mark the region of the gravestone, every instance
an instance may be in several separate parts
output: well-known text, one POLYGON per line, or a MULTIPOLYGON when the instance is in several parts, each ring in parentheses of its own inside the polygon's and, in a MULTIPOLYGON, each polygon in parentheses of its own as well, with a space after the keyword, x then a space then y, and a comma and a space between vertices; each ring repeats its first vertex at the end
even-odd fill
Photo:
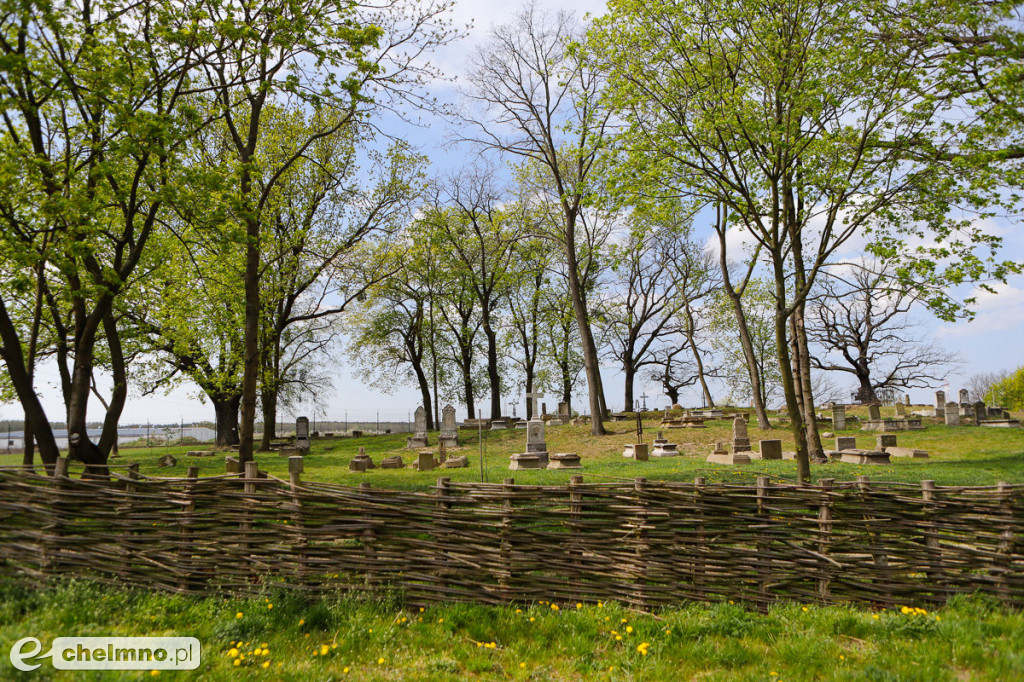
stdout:
POLYGON ((527 423, 527 444, 526 453, 536 455, 544 468, 548 465, 548 455, 545 437, 545 426, 543 420, 536 416, 527 423))
POLYGON ((381 463, 380 468, 383 469, 395 469, 404 468, 405 466, 404 462, 400 456, 396 455, 392 455, 384 458, 381 463))
POLYGON ((836 449, 839 451, 851 449, 856 449, 856 437, 838 437, 835 439, 836 449))
MULTIPOLYGON (((716 447, 712 454, 707 457, 706 462, 727 465, 735 465, 750 464, 752 460, 750 456, 747 452, 739 452, 735 451, 735 436, 733 445, 734 451, 730 453, 727 448, 725 443, 720 441, 716 442, 716 447)), ((736 421, 742 421, 742 417, 737 417, 736 421)), ((747 447, 749 452, 749 439, 747 447)))
POLYGON ((869 408, 869 420, 877 421, 881 419, 880 411, 880 407, 878 403, 873 403, 868 406, 869 408))
POLYGON ((429 442, 427 434, 426 414, 423 406, 419 406, 414 413, 414 435, 407 438, 407 443, 406 447, 410 449, 429 447, 429 442))
POLYGON ((942 419, 945 415, 946 398, 944 391, 935 391, 935 416, 942 419))
POLYGON ((906 411, 904 403, 897 401, 895 404, 895 412, 896 416, 901 417, 906 416, 906 411))
POLYGON ((738 453, 751 451, 751 447, 748 433, 746 420, 742 416, 738 415, 733 422, 733 452, 738 453))
POLYGON ((365 448, 360 446, 358 453, 350 463, 350 470, 355 471, 362 471, 371 470, 376 468, 371 458, 365 454, 365 448))
POLYGON ((833 428, 836 430, 846 430, 846 413, 844 405, 835 405, 832 407, 833 419, 833 428))
POLYGON ((959 406, 957 403, 950 401, 945 405, 945 424, 948 426, 958 426, 960 423, 960 417, 959 406))
POLYGON ((667 439, 663 438, 663 434, 659 430, 658 436, 653 443, 653 447, 650 452, 651 457, 672 457, 680 455, 677 444, 669 442, 667 439))
POLYGON ((507 420, 499 418, 491 420, 490 430, 506 430, 508 427, 507 420))
POLYGON ((888 446, 883 450, 892 457, 921 458, 928 458, 929 454, 925 451, 912 448, 904 447, 888 446))
POLYGON ((538 410, 539 406, 539 400, 544 397, 544 394, 539 392, 525 393, 525 396, 530 403, 530 411, 528 415, 530 419, 538 418, 541 416, 538 410))
POLYGON ((885 451, 889 447, 895 447, 897 444, 897 436, 894 434, 881 434, 876 437, 876 446, 877 450, 885 451))
POLYGON ((237 474, 242 472, 242 466, 238 458, 233 456, 225 456, 225 472, 228 474, 237 474))
POLYGON ((975 425, 978 425, 980 421, 985 420, 987 416, 987 409, 984 402, 979 400, 975 402, 973 406, 974 410, 974 421, 975 425))
POLYGON ((904 395, 904 402, 905 406, 909 407, 911 404, 909 394, 904 395))
POLYGON ((440 444, 445 447, 458 447, 458 431, 455 414, 455 408, 449 404, 444 407, 442 411, 442 420, 439 438, 440 444))
POLYGON ((426 471, 433 470, 435 467, 433 452, 429 450, 422 450, 418 452, 417 461, 414 465, 419 471, 426 471))
POLYGON ((296 421, 296 430, 295 447, 307 453, 310 449, 310 441, 309 422, 308 418, 304 416, 299 416, 296 421))
POLYGON ((829 453, 830 457, 845 463, 860 464, 885 465, 891 463, 888 453, 876 451, 854 449, 837 452, 829 453))
POLYGON ((578 469, 582 468, 579 455, 574 453, 555 453, 550 455, 550 459, 547 469, 578 469))
POLYGON ((959 398, 958 401, 961 405, 968 404, 969 402, 969 391, 966 389, 960 389, 958 395, 959 398))
POLYGON ((367 460, 361 460, 358 458, 353 458, 349 463, 349 471, 354 472, 365 472, 367 469, 367 460))
POLYGON ((634 459, 638 461, 648 461, 649 451, 649 445, 646 443, 636 443, 634 444, 627 444, 624 449, 623 454, 624 457, 634 459))
POLYGON ((527 453, 511 454, 509 469, 512 470, 535 469, 541 469, 546 468, 547 464, 542 465, 540 459, 536 454, 527 453))
POLYGON ((469 466, 469 461, 467 456, 459 456, 444 460, 441 464, 441 468, 465 468, 469 466))
POLYGON ((782 460, 782 440, 772 439, 770 440, 759 440, 760 458, 764 460, 782 460))
POLYGON ((561 425, 565 425, 569 424, 571 417, 571 411, 569 403, 564 401, 558 403, 558 419, 561 425))

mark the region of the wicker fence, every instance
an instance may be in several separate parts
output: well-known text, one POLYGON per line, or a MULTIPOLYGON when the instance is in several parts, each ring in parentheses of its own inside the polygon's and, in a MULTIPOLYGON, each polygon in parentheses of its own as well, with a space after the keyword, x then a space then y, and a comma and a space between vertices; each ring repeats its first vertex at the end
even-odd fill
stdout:
POLYGON ((821 481, 817 486, 776 485, 761 477, 755 486, 637 481, 626 484, 591 484, 576 476, 568 486, 439 483, 429 492, 407 492, 302 482, 297 471, 288 482, 260 474, 251 463, 245 474, 202 478, 143 478, 132 469, 106 483, 0 469, 0 579, 38 584, 71 576, 178 592, 215 593, 256 592, 275 586, 314 592, 343 589, 398 589, 410 605, 447 601, 499 603, 545 599, 557 602, 616 600, 644 609, 688 600, 854 602, 884 605, 941 603, 956 593, 988 592, 1017 607, 1024 606, 1024 486, 962 487, 821 481))

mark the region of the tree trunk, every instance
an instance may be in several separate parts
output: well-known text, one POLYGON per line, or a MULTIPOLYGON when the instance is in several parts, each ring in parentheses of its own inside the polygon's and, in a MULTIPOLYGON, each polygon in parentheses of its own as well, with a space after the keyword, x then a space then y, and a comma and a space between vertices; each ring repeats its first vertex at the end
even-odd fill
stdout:
POLYGON ((216 447, 226 448, 239 443, 239 409, 241 398, 240 394, 228 397, 209 395, 215 410, 216 432, 216 447))
POLYGON ((86 464, 83 477, 103 479, 109 478, 109 471, 106 466, 107 457, 96 444, 91 441, 87 432, 87 410, 91 389, 94 364, 94 350, 96 334, 92 319, 88 319, 76 325, 75 351, 68 404, 68 420, 69 458, 78 460, 86 464))
POLYGON ((634 408, 634 400, 633 396, 634 392, 635 368, 630 358, 623 360, 624 386, 624 411, 632 411, 634 408))
POLYGON ((827 462, 818 427, 811 375, 810 359, 805 326, 805 305, 802 301, 797 307, 794 313, 796 342, 799 355, 799 379, 802 385, 802 392, 804 404, 805 426, 807 433, 808 451, 810 460, 817 463, 823 463, 827 462))
POLYGON ((778 254, 773 254, 776 292, 775 333, 776 346, 782 384, 796 450, 796 455, 798 480, 802 482, 810 482, 810 470, 805 428, 802 411, 797 397, 787 335, 788 316, 786 312, 786 282, 778 254))
POLYGON ((126 365, 121 344, 119 331, 111 312, 104 317, 104 329, 110 355, 113 384, 111 398, 109 404, 105 405, 106 411, 104 419, 103 428, 98 446, 105 462, 109 460, 109 456, 117 442, 118 436, 118 425, 127 397, 127 386, 126 365))
POLYGON ((871 381, 870 372, 866 358, 858 358, 855 373, 859 386, 855 398, 863 404, 873 404, 879 402, 871 381))
POLYGON ((490 387, 490 409, 491 419, 500 418, 502 414, 500 376, 498 365, 497 342, 497 336, 490 323, 490 312, 485 312, 483 320, 483 329, 487 342, 487 370, 490 387))
MULTIPOLYGON (((238 458, 241 464, 253 460, 254 430, 259 370, 259 330, 260 308, 259 275, 260 252, 259 248, 260 234, 260 225, 255 216, 249 215, 246 221, 246 262, 244 274, 245 310, 243 352, 243 371, 238 458)), ((243 181, 242 196, 247 196, 249 191, 247 181, 243 181)))
POLYGON ((430 391, 430 384, 425 372, 423 371, 422 364, 414 361, 413 366, 421 393, 421 398, 425 415, 425 422, 428 429, 432 427, 433 423, 433 408, 430 391))
POLYGON ((277 408, 277 393, 274 389, 264 386, 261 392, 261 396, 262 416, 264 424, 260 448, 263 451, 269 451, 271 447, 271 441, 277 437, 276 432, 277 408))

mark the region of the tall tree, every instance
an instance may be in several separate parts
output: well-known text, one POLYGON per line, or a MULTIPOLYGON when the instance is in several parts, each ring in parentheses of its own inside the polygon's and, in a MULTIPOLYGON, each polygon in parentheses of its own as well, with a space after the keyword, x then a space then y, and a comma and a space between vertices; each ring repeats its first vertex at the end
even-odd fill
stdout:
POLYGON ((489 42, 474 55, 468 79, 472 86, 466 95, 471 107, 481 108, 462 112, 457 119, 467 127, 460 138, 536 164, 539 188, 559 210, 556 232, 552 235, 561 246, 566 265, 571 303, 581 340, 592 415, 592 434, 605 434, 601 417, 606 413, 597 346, 594 339, 577 248, 578 234, 591 201, 597 155, 607 131, 608 114, 596 107, 600 79, 585 67, 579 55, 571 49, 570 43, 581 38, 583 27, 569 12, 546 17, 532 3, 519 12, 513 22, 492 29, 489 42))

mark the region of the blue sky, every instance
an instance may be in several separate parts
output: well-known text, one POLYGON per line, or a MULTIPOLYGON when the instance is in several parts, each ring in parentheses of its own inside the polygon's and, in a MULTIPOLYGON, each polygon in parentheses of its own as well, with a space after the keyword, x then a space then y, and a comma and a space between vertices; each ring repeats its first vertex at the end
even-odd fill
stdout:
MULTIPOLYGON (((923 334, 932 335, 945 348, 961 354, 964 364, 956 376, 950 377, 949 388, 955 392, 971 374, 1014 368, 1024 363, 1019 339, 1024 338, 1024 277, 1015 277, 1006 285, 997 285, 998 295, 980 292, 974 321, 970 323, 944 324, 920 314, 923 334)), ((347 411, 349 420, 372 420, 379 410, 382 419, 404 419, 420 402, 414 387, 397 387, 389 396, 354 379, 345 368, 345 357, 335 357, 329 361, 337 366, 334 394, 321 395, 298 408, 297 414, 317 415, 317 419, 343 419, 347 411)), ((515 2, 487 0, 464 0, 454 9, 453 18, 458 24, 474 23, 467 38, 440 51, 432 61, 448 75, 458 78, 466 67, 466 57, 485 39, 490 26, 507 21, 522 6, 515 2)), ((142 397, 132 389, 121 423, 160 423, 214 419, 211 405, 198 399, 201 393, 194 385, 177 389, 168 394, 142 397)), ((446 125, 438 118, 426 118, 424 127, 410 128, 396 122, 385 126, 390 132, 402 132, 433 160, 432 172, 445 172, 471 162, 467 150, 442 146, 446 125)), ((59 394, 57 370, 52 365, 39 368, 39 388, 50 420, 63 419, 63 404, 59 394)), ((986 227, 1001 234, 1005 240, 1002 256, 1019 260, 1024 259, 1024 232, 1004 221, 991 221, 986 227)), ((538 8, 600 14, 605 4, 595 0, 537 1, 538 8)), ((622 377, 613 366, 603 369, 610 408, 622 409, 622 377)), ((654 385, 638 381, 634 395, 648 394, 648 406, 660 406, 667 402, 654 385)), ((436 83, 436 96, 444 101, 453 98, 456 83, 436 83)), ((0 419, 21 419, 20 406, 13 404, 0 405, 0 419)), ((910 391, 913 402, 931 402, 932 390, 910 391)), ((522 396, 509 396, 503 402, 515 401, 519 415, 525 413, 522 396)), ((101 419, 102 407, 95 401, 90 407, 90 419, 101 419)), ((692 391, 684 396, 684 402, 700 404, 699 393, 692 391)), ((841 376, 833 378, 839 388, 848 389, 849 380, 841 376)), ((460 419, 465 416, 463 407, 454 401, 460 419)), ((558 399, 551 396, 546 400, 551 410, 558 399)), ((297 415, 283 414, 285 422, 297 415)), ((577 406, 586 405, 583 399, 575 401, 577 406)))

